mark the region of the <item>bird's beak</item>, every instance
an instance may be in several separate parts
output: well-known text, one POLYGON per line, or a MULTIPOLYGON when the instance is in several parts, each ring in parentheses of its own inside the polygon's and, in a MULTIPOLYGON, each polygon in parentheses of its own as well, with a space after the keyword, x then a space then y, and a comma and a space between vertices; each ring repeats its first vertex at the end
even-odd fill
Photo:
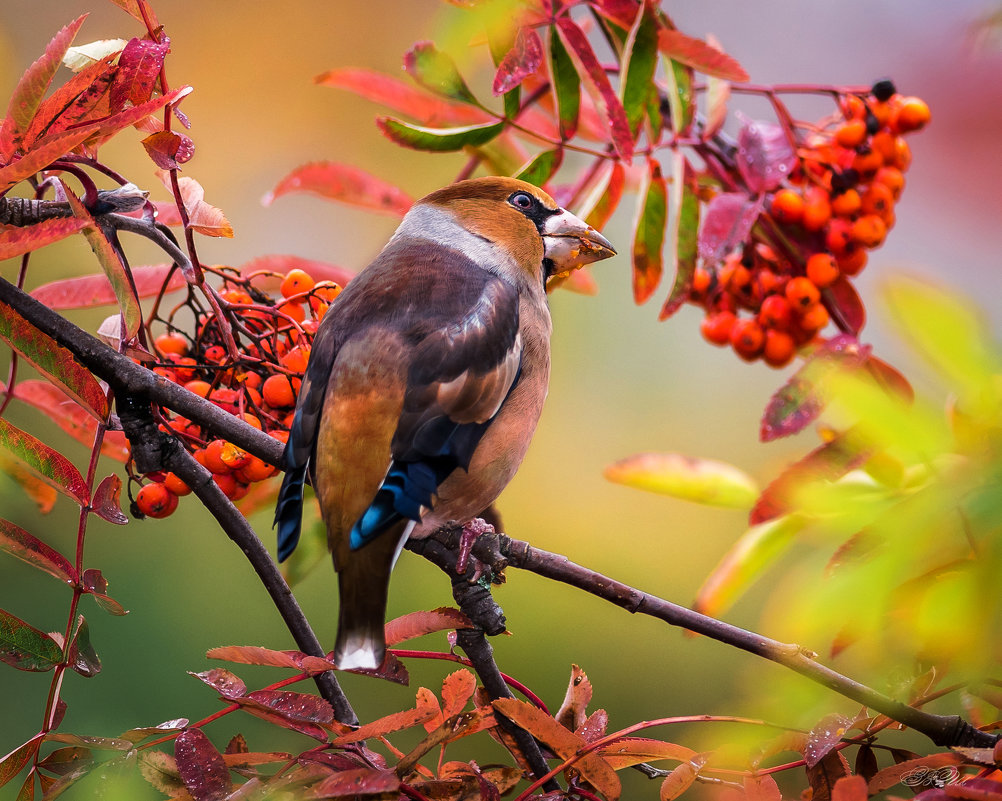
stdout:
POLYGON ((615 255, 616 251, 607 239, 592 227, 579 218, 564 209, 547 218, 543 226, 544 255, 553 265, 551 275, 565 275, 574 269, 615 255))

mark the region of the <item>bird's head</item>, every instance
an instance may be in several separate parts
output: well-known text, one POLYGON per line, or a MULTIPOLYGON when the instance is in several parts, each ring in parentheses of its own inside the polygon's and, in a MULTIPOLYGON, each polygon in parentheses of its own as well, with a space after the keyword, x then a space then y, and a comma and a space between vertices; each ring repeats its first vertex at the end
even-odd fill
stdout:
POLYGON ((546 193, 534 185, 513 178, 492 176, 457 182, 419 200, 401 228, 461 250, 486 268, 521 285, 542 286, 550 276, 566 274, 581 266, 610 257, 616 253, 610 242, 591 226, 561 207, 546 193))

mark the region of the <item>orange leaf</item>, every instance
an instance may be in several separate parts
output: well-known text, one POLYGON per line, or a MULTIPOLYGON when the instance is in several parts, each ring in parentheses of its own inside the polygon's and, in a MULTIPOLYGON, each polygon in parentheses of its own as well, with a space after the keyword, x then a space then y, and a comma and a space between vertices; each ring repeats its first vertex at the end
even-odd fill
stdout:
POLYGON ((325 198, 393 216, 403 216, 415 201, 409 195, 397 187, 365 171, 350 165, 326 161, 309 163, 296 168, 279 182, 275 189, 265 195, 261 202, 266 206, 271 204, 277 197, 294 192, 310 192, 325 198))
POLYGON ((774 778, 770 775, 762 775, 760 776, 749 776, 744 779, 744 788, 747 801, 781 801, 781 794, 774 778))
POLYGON ((745 82, 749 81, 749 75, 733 57, 699 39, 688 36, 676 30, 663 29, 659 32, 658 47, 666 56, 690 66, 696 70, 705 74, 730 81, 745 82))
POLYGON ((683 793, 694 783, 697 773, 695 767, 686 761, 673 769, 662 783, 659 793, 660 801, 672 801, 683 793))
POLYGON ((608 764, 616 770, 649 761, 670 759, 682 762, 688 762, 696 756, 696 752, 689 748, 673 743, 647 738, 623 738, 602 748, 599 752, 608 764))
POLYGON ((832 796, 832 801, 866 801, 868 794, 867 781, 863 776, 857 775, 851 775, 843 777, 837 781, 833 789, 832 796))
POLYGON ((561 706, 554 716, 555 720, 567 729, 573 731, 583 724, 587 716, 587 706, 591 701, 593 693, 592 685, 584 671, 577 664, 572 664, 570 680, 561 706))
POLYGON ((397 731, 418 725, 440 714, 439 702, 431 691, 422 687, 417 691, 415 708, 391 714, 360 727, 355 731, 339 736, 332 741, 333 746, 341 746, 372 737, 379 737, 397 731))
POLYGON ((68 237, 82 229, 86 223, 75 218, 49 219, 26 227, 0 227, 0 261, 22 255, 68 237))
POLYGON ((55 488, 39 479, 34 473, 17 461, 0 450, 0 472, 19 485, 24 494, 37 505, 40 514, 48 514, 54 507, 58 494, 55 488))
MULTIPOLYGON (((233 238, 234 233, 232 227, 221 210, 209 204, 204 201, 204 189, 195 179, 188 177, 178 177, 178 185, 182 201, 189 218, 189 226, 194 230, 207 236, 233 238)), ((158 171, 158 175, 168 191, 172 191, 171 181, 168 173, 164 171, 158 171)))
POLYGON ((868 793, 872 795, 887 789, 899 783, 906 775, 915 773, 922 769, 932 769, 963 764, 966 760, 962 754, 951 752, 943 752, 905 761, 879 771, 868 783, 868 793))
POLYGON ((237 663, 290 668, 312 674, 322 673, 335 668, 334 664, 321 657, 309 656, 297 651, 279 651, 257 646, 226 646, 210 649, 206 654, 207 658, 223 660, 237 663))
POLYGON ((467 617, 458 610, 450 607, 443 607, 434 610, 414 612, 400 617, 388 622, 385 627, 385 636, 387 644, 391 646, 421 636, 439 631, 452 630, 462 628, 469 628, 473 625, 467 617))
POLYGON ((442 695, 444 717, 448 718, 458 714, 464 709, 476 689, 477 683, 476 679, 470 671, 465 669, 460 669, 450 674, 443 680, 442 695))
POLYGON ((111 0, 113 3, 121 8, 141 23, 147 24, 154 30, 160 27, 160 24, 154 10, 149 2, 143 2, 140 8, 140 0, 111 0))

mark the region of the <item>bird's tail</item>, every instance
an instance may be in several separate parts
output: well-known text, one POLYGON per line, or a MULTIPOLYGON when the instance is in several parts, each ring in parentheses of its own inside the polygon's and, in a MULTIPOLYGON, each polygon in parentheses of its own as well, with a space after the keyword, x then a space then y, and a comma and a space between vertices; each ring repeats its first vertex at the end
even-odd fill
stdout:
POLYGON ((413 521, 403 520, 375 540, 350 553, 338 570, 340 600, 338 630, 334 653, 334 661, 340 669, 377 669, 384 661, 386 648, 384 629, 390 574, 399 550, 413 527, 413 521))
POLYGON ((285 473, 278 497, 274 522, 277 528, 278 561, 282 562, 294 551, 300 537, 304 488, 308 466, 304 464, 300 467, 291 468, 285 473))

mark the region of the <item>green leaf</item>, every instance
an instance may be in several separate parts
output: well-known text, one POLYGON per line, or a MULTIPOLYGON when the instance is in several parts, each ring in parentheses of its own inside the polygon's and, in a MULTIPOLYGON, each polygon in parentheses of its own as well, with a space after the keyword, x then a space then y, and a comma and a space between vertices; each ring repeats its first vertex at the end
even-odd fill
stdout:
POLYGON ((674 211, 670 232, 669 257, 673 263, 675 276, 673 288, 658 317, 663 321, 681 307, 688 295, 697 261, 699 218, 699 204, 695 172, 682 151, 676 150, 673 157, 672 207, 674 211))
POLYGON ((693 72, 691 68, 675 60, 670 60, 666 76, 669 84, 669 102, 671 113, 672 128, 680 137, 686 134, 693 120, 695 108, 694 96, 692 88, 693 80, 693 72))
POLYGON ((607 479, 619 484, 708 505, 735 508, 749 508, 759 495, 758 485, 747 473, 732 465, 715 460, 689 457, 676 453, 663 453, 647 452, 628 457, 608 466, 603 473, 607 479))
POLYGON ((639 194, 642 199, 635 225, 632 251, 633 269, 633 291, 636 304, 641 304, 650 298, 660 282, 663 268, 662 254, 667 214, 667 187, 658 162, 651 157, 639 194))
POLYGON ((27 467, 41 479, 74 500, 83 507, 89 505, 89 488, 77 468, 61 454, 26 432, 14 426, 4 419, 0 417, 0 448, 8 452, 16 460, 27 467))
POLYGON ((77 582, 77 573, 75 568, 64 556, 31 534, 9 521, 0 519, 0 550, 44 571, 71 586, 77 582))
POLYGON ((62 661, 62 650, 53 638, 0 608, 0 660, 20 670, 38 672, 44 672, 52 669, 62 661))
POLYGON ((99 421, 104 421, 107 417, 109 410, 106 394, 89 371, 77 362, 70 351, 59 345, 49 336, 28 322, 11 307, 0 302, 0 338, 95 417, 99 421))
POLYGON ((787 515, 749 528, 731 547, 700 587, 693 608, 707 615, 716 616, 727 610, 741 594, 747 590, 761 574, 776 562, 790 547, 805 524, 805 519, 796 515, 787 515))
POLYGON ((551 81, 557 109, 560 135, 564 141, 573 138, 577 130, 580 107, 580 78, 574 65, 555 28, 550 29, 550 65, 551 81))
POLYGON ((389 117, 377 118, 377 125, 385 136, 400 145, 419 150, 434 152, 445 152, 459 150, 467 146, 477 146, 485 144, 500 134, 505 126, 504 122, 491 123, 450 128, 431 128, 414 125, 389 117))
POLYGON ((644 2, 626 41, 625 54, 620 74, 626 76, 621 85, 621 98, 632 135, 636 136, 644 115, 648 99, 654 90, 653 79, 657 65, 658 49, 658 23, 652 5, 644 2))
POLYGON ((559 147, 554 149, 541 152, 532 159, 516 174, 516 178, 541 187, 548 181, 559 167, 563 158, 563 149, 559 147))
POLYGON ((439 50, 430 42, 420 42, 404 55, 404 67, 419 85, 441 96, 480 107, 481 105, 466 84, 451 58, 439 50))

